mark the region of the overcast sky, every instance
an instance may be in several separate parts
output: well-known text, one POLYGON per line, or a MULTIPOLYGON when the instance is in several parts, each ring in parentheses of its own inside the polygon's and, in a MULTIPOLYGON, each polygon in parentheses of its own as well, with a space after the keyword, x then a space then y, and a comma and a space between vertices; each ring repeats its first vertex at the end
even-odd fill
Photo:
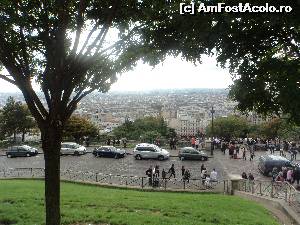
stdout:
MULTIPOLYGON (((154 68, 146 64, 139 63, 135 69, 121 75, 117 82, 111 87, 111 91, 137 91, 159 89, 171 89, 194 88, 227 88, 232 82, 229 72, 227 70, 217 67, 215 58, 204 56, 202 64, 196 66, 191 63, 183 61, 179 58, 167 58, 165 62, 158 65, 154 68)), ((19 89, 0 79, 0 92, 15 92, 19 89)))

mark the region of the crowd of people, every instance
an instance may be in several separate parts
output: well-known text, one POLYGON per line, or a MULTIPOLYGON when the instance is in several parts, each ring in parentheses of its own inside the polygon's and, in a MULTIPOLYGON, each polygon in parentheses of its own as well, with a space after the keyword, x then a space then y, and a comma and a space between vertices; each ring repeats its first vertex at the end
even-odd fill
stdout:
MULTIPOLYGON (((155 167, 151 166, 146 170, 145 174, 147 175, 149 185, 155 187, 159 187, 160 185, 160 181, 164 181, 168 179, 175 178, 176 178, 176 171, 175 166, 173 163, 170 168, 168 170, 162 169, 160 177, 160 170, 158 165, 154 166, 155 167)), ((200 175, 202 182, 203 185, 208 188, 212 187, 213 183, 219 182, 218 181, 218 174, 216 170, 214 169, 209 173, 204 164, 202 164, 200 170, 200 175)), ((191 174, 190 170, 185 168, 185 166, 182 166, 180 170, 181 170, 181 181, 188 183, 189 183, 191 178, 191 174)))
POLYGON ((297 183, 297 185, 299 185, 300 177, 300 172, 299 168, 292 168, 282 167, 281 171, 278 171, 277 167, 274 167, 272 171, 272 181, 277 182, 283 182, 285 181, 291 184, 297 183))

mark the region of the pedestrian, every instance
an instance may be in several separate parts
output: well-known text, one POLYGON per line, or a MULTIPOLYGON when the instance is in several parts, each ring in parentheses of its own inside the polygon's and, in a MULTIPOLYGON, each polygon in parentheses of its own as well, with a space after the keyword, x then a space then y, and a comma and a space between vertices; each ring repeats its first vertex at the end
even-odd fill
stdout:
POLYGON ((296 180, 297 185, 299 185, 300 175, 300 168, 298 167, 296 167, 293 172, 293 177, 295 182, 296 180))
POLYGON ((168 172, 170 174, 169 179, 170 179, 173 175, 175 179, 175 167, 173 163, 168 172))
POLYGON ((246 148, 244 146, 241 148, 242 154, 243 161, 244 160, 246 160, 246 148))
POLYGON ((184 177, 185 171, 185 167, 183 165, 181 169, 182 179, 184 177))
POLYGON ((248 179, 246 172, 243 172, 242 175, 241 175, 243 179, 248 179))
POLYGON ((198 151, 200 140, 199 142, 199 138, 196 138, 195 145, 195 147, 198 151))
POLYGON ((162 179, 165 180, 166 178, 166 174, 167 174, 165 170, 163 168, 162 173, 162 179))
POLYGON ((284 180, 283 174, 284 173, 280 172, 279 173, 275 180, 277 182, 284 182, 285 178, 284 180))
POLYGON ((224 141, 221 146, 221 150, 225 156, 226 147, 226 143, 224 141))
POLYGON ((169 142, 170 148, 172 150, 174 145, 173 140, 173 138, 171 138, 169 142))
POLYGON ((280 147, 280 156, 284 156, 284 153, 283 148, 280 147))
POLYGON ((194 149, 195 147, 195 143, 196 141, 194 135, 191 139, 191 144, 194 149))
POLYGON ((275 181, 277 176, 278 176, 278 172, 277 167, 273 167, 272 172, 272 181, 274 182, 275 181))
POLYGON ((200 170, 201 175, 202 173, 202 171, 207 169, 205 168, 204 164, 202 164, 200 170))
POLYGON ((159 166, 157 165, 156 165, 154 170, 153 179, 153 185, 154 187, 158 187, 159 185, 159 174, 160 174, 159 170, 159 166))
POLYGON ((111 141, 109 137, 107 140, 107 145, 110 146, 111 141))
POLYGON ((290 168, 287 172, 287 176, 286 181, 291 184, 293 181, 293 170, 290 168))
POLYGON ((253 161, 255 155, 254 152, 254 145, 251 145, 250 148, 250 161, 253 161))
POLYGON ((218 175, 216 171, 215 170, 214 168, 210 174, 210 181, 213 182, 217 182, 217 177, 218 175))
POLYGON ((122 139, 123 147, 124 148, 128 147, 127 146, 127 141, 126 137, 122 139))
POLYGON ((250 182, 254 182, 254 177, 252 173, 251 172, 248 174, 248 178, 250 182))
POLYGON ((185 170, 183 177, 183 181, 187 182, 188 184, 189 182, 189 180, 191 175, 189 170, 187 170, 189 169, 185 170))
POLYGON ((149 186, 152 186, 153 170, 151 165, 146 171, 146 175, 148 176, 148 180, 149 186))
POLYGON ((288 169, 286 167, 282 167, 282 175, 284 179, 285 182, 287 179, 287 175, 288 169))

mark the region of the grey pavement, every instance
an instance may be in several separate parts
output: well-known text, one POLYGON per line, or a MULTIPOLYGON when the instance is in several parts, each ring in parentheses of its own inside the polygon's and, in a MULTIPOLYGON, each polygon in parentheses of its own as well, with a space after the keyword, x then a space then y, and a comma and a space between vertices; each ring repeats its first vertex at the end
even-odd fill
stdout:
MULTIPOLYGON (((253 173, 255 179, 264 180, 270 180, 270 178, 264 176, 257 170, 258 159, 260 155, 270 154, 267 152, 261 151, 257 151, 254 161, 250 162, 249 159, 245 161, 241 159, 230 159, 227 152, 224 156, 220 150, 214 150, 214 156, 207 161, 180 161, 178 157, 176 157, 179 151, 173 150, 169 150, 171 155, 170 159, 164 161, 152 160, 135 160, 131 154, 132 150, 127 149, 128 155, 124 158, 119 159, 109 158, 95 158, 91 153, 81 156, 61 156, 61 169, 66 170, 98 172, 100 173, 109 174, 133 176, 145 176, 145 172, 151 164, 153 166, 158 165, 160 168, 160 172, 163 169, 168 170, 174 163, 176 170, 176 176, 181 178, 181 168, 183 165, 186 169, 190 169, 192 178, 200 178, 200 168, 203 163, 210 173, 214 167, 218 173, 220 179, 227 179, 230 174, 235 174, 239 175, 243 172, 249 173, 249 172, 253 173)), ((42 153, 34 157, 30 157, 8 158, 4 156, 0 157, 0 170, 11 168, 44 168, 44 157, 42 153)), ((211 151, 206 151, 209 156, 211 151)), ((93 148, 89 148, 90 152, 93 148)), ((275 154, 279 154, 279 152, 275 152, 275 154)))

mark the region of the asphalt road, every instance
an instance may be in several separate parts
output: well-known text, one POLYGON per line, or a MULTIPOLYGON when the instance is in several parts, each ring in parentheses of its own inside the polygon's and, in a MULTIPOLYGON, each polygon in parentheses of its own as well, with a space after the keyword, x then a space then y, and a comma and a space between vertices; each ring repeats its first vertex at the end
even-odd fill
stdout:
MULTIPOLYGON (((230 159, 228 154, 224 155, 219 150, 215 150, 214 156, 207 161, 180 161, 177 155, 177 151, 175 150, 170 151, 171 155, 170 159, 164 161, 152 160, 135 160, 131 154, 133 150, 126 150, 130 154, 123 158, 119 159, 109 158, 96 158, 91 153, 81 156, 61 156, 61 169, 66 170, 83 171, 98 172, 108 174, 112 174, 136 176, 145 176, 145 172, 151 164, 153 166, 158 165, 161 172, 163 168, 167 171, 174 163, 177 177, 181 177, 181 167, 185 166, 186 169, 190 169, 192 178, 200 178, 200 168, 203 163, 210 172, 214 167, 218 173, 220 179, 226 179, 230 174, 239 175, 244 171, 253 173, 256 179, 264 180, 268 180, 271 178, 266 178, 258 171, 257 167, 258 159, 260 155, 268 154, 268 152, 260 151, 256 152, 256 157, 251 163, 249 160, 245 161, 241 159, 230 159)), ((0 170, 11 168, 44 168, 44 159, 43 154, 36 155, 38 156, 30 157, 8 158, 5 156, 0 157, 0 170)), ((87 150, 91 151, 92 147, 87 150)))

